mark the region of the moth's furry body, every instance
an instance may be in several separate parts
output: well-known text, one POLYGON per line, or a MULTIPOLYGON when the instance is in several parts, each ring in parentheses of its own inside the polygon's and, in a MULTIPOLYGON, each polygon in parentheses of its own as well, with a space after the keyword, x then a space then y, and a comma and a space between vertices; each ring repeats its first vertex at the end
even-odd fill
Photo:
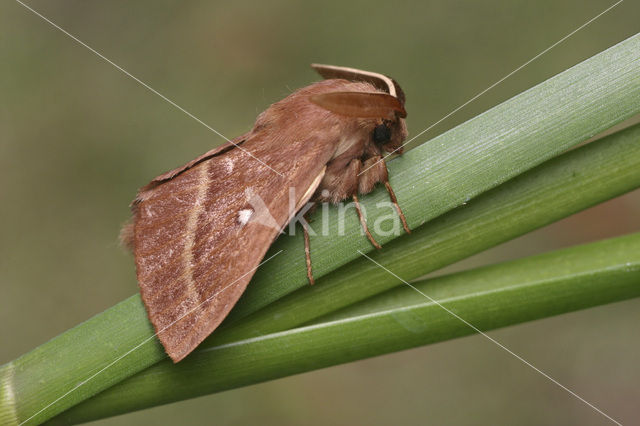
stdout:
POLYGON ((349 94, 363 94, 377 100, 380 94, 384 102, 400 105, 396 99, 367 82, 330 79, 304 87, 271 106, 259 115, 252 130, 234 141, 212 150, 182 167, 159 176, 140 190, 132 205, 133 222, 123 233, 134 250, 141 295, 151 320, 168 354, 176 363, 190 352, 221 323, 243 292, 260 261, 279 232, 307 201, 336 202, 371 191, 377 182, 388 182, 386 166, 381 159, 384 151, 399 150, 407 134, 402 107, 380 107, 384 114, 368 109, 367 114, 383 115, 378 117, 356 117, 337 113, 326 94, 347 93, 345 99, 349 100, 349 94), (272 223, 261 217, 264 211, 258 211, 250 200, 256 196, 263 200, 272 223), (381 135, 390 130, 389 140, 375 142, 372 136, 378 125, 381 135), (295 211, 289 206, 290 187, 295 195, 295 211))

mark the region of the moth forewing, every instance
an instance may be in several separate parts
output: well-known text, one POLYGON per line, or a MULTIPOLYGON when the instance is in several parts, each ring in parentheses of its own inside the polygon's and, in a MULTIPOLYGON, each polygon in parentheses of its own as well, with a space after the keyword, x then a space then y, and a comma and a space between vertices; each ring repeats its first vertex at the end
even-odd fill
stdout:
MULTIPOLYGON (((339 201, 352 198, 357 201, 357 193, 368 193, 378 181, 386 184, 394 201, 381 155, 383 151, 399 146, 406 136, 404 101, 396 96, 395 82, 371 77, 359 78, 350 68, 351 81, 340 78, 321 81, 298 90, 261 113, 251 131, 228 144, 210 151, 181 167, 160 175, 140 190, 132 206, 133 222, 131 237, 141 295, 149 317, 164 348, 174 362, 179 362, 220 324, 240 297, 270 245, 284 227, 307 202, 339 201), (261 221, 261 208, 273 222, 261 221), (290 192, 296 195, 292 203, 288 199, 290 192), (362 173, 363 165, 374 166, 362 173), (347 145, 340 149, 341 141, 348 141, 347 145), (263 203, 256 208, 257 198, 263 203)), ((305 251, 309 281, 313 282, 309 252, 309 239, 305 227, 305 251)), ((372 243, 377 244, 368 231, 365 219, 358 209, 362 223, 372 243)), ((342 75, 339 66, 331 72, 342 75)))

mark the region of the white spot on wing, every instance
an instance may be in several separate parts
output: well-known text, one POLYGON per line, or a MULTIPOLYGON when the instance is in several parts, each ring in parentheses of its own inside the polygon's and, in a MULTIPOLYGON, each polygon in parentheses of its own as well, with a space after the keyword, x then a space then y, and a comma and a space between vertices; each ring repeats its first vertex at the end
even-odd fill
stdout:
POLYGON ((233 171, 234 167, 234 160, 230 158, 225 158, 224 161, 224 165, 227 172, 230 173, 233 171))
POLYGON ((238 212, 238 221, 241 225, 245 225, 248 222, 252 215, 254 211, 251 209, 243 209, 238 212))

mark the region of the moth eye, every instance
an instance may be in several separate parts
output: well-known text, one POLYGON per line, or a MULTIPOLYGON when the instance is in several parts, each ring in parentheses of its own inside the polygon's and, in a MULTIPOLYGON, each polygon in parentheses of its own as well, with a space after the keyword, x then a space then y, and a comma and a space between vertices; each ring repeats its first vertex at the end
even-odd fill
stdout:
POLYGON ((373 138, 374 142, 381 144, 390 140, 391 136, 391 130, 385 123, 377 125, 374 129, 373 134, 373 138))

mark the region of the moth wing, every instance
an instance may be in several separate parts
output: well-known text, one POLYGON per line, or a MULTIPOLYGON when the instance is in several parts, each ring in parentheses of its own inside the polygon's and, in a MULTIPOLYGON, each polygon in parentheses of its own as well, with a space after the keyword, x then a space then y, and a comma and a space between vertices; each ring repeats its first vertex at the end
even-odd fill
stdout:
POLYGON ((252 136, 242 146, 265 163, 274 166, 282 175, 277 174, 239 149, 232 149, 209 158, 185 169, 174 177, 155 186, 143 188, 134 206, 134 254, 142 299, 160 340, 169 356, 176 362, 185 357, 221 323, 240 297, 272 242, 298 209, 308 201, 319 184, 327 163, 336 148, 334 144, 321 141, 293 141, 273 147, 275 142, 252 136), (294 197, 290 203, 290 191, 294 197))
POLYGON ((199 163, 212 157, 223 153, 239 146, 248 138, 248 133, 230 141, 228 141, 219 146, 214 148, 207 152, 199 156, 182 166, 166 172, 153 179, 148 186, 156 185, 170 179, 187 170, 199 163))

